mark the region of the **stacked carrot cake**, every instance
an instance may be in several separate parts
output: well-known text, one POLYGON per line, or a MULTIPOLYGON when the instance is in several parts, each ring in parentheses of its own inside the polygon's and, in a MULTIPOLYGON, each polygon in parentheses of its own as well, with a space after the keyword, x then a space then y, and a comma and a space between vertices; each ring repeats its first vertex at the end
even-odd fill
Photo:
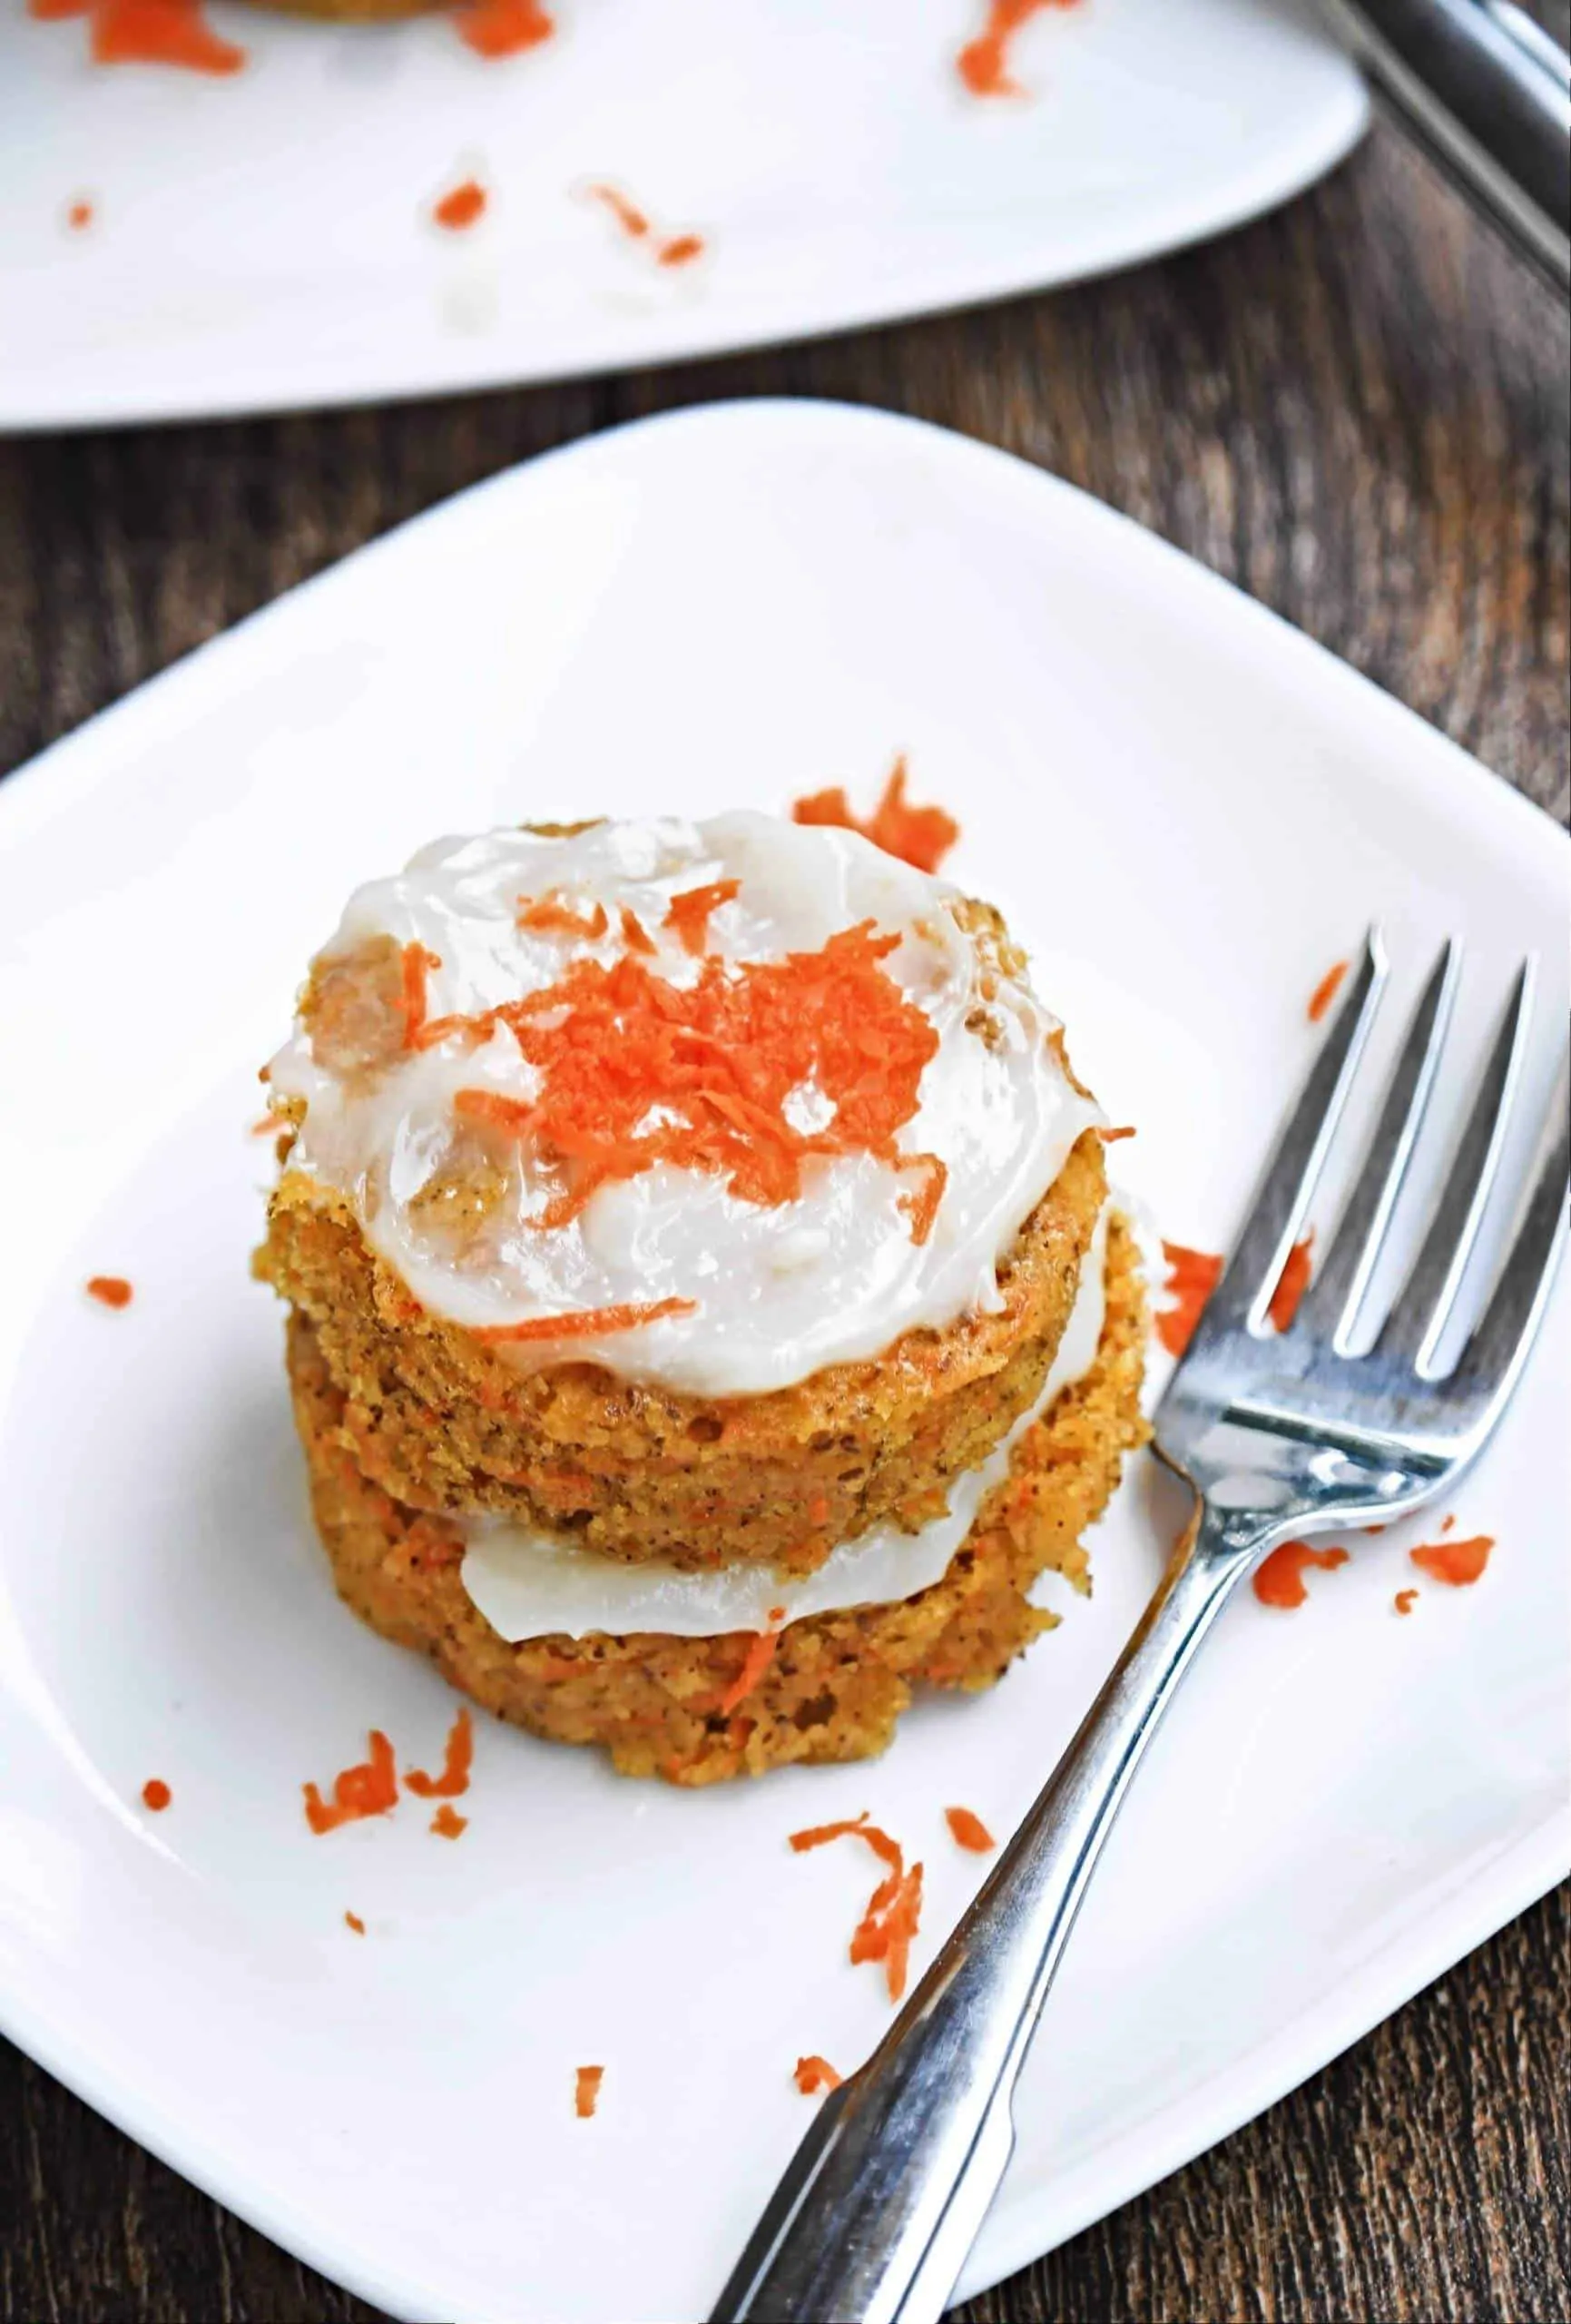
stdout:
POLYGON ((544 1737, 607 1746, 619 1769, 690 1783, 881 1749, 917 1686, 982 1688, 1054 1620, 1032 1597, 1046 1569, 1087 1587, 1083 1535, 1114 1490, 1124 1450, 1140 1440, 1144 1310, 1133 1236, 1108 1202, 1099 1115, 997 914, 848 831, 738 812, 695 823, 671 819, 505 830, 427 848, 399 875, 359 889, 308 977, 291 1039, 268 1068, 283 1163, 257 1268, 290 1304, 288 1362, 319 1527, 343 1597, 379 1632, 423 1651, 475 1699, 544 1737))

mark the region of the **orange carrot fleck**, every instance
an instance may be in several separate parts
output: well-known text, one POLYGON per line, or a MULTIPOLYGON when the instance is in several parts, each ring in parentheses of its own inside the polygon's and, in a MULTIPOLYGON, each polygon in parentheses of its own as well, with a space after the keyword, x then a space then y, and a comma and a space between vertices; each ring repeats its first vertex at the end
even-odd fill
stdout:
POLYGON ((924 872, 934 872, 960 836, 958 824, 938 807, 915 808, 906 803, 907 761, 902 753, 897 759, 871 817, 864 822, 855 816, 843 788, 836 786, 792 802, 791 818, 800 824, 837 826, 857 831, 882 850, 924 872))
POLYGON ((543 932, 560 932, 595 940, 605 933, 609 921, 604 904, 596 901, 591 912, 578 913, 557 891, 537 900, 521 899, 517 918, 518 927, 543 932))
POLYGON ((1267 1308, 1268 1318, 1278 1332, 1284 1332, 1291 1327, 1311 1277, 1311 1252, 1314 1238, 1312 1228, 1309 1235, 1291 1246, 1267 1308))
POLYGON ((437 1807, 431 1820, 429 1829, 433 1834, 449 1839, 457 1839, 467 1828, 468 1819, 455 1809, 448 1801, 444 1800, 437 1807))
POLYGON ((1495 1544, 1494 1537, 1481 1536, 1416 1546, 1409 1551, 1410 1561, 1433 1579, 1453 1587, 1471 1586, 1482 1577, 1495 1544))
POLYGON ((828 1496, 821 1493, 811 1498, 807 1505, 806 1514, 809 1524, 816 1528, 823 1526, 830 1516, 831 1505, 828 1496))
POLYGON ((1261 1604, 1285 1610, 1296 1609, 1305 1603, 1308 1594, 1302 1576, 1308 1567, 1331 1571, 1348 1562, 1350 1553, 1345 1548, 1318 1549, 1301 1541, 1289 1541, 1270 1553, 1255 1572, 1252 1581, 1254 1592, 1261 1604))
POLYGON ((927 1173, 923 1184, 918 1192, 904 1194, 899 1198, 899 1208, 909 1216, 911 1243, 918 1247, 925 1245, 929 1237, 947 1185, 948 1175, 947 1166, 937 1154, 925 1153, 901 1158, 901 1169, 923 1167, 927 1173))
POLYGON ((635 1328, 663 1318, 696 1312, 696 1302, 670 1296, 654 1303, 633 1303, 526 1320, 514 1324, 474 1327, 470 1335, 486 1344, 497 1344, 605 1335, 635 1328))
POLYGON ((740 880, 731 879, 713 882, 673 897, 663 924, 674 929, 684 949, 692 956, 702 956, 707 949, 707 921, 713 911, 734 899, 740 890, 740 880))
POLYGON ((951 1807, 946 1809, 946 1819, 953 1837, 961 1847, 973 1852, 983 1853, 991 1851, 997 1845, 987 1827, 973 1811, 962 1807, 951 1807))
POLYGON ((346 1909, 343 1915, 346 1925, 354 1933, 359 1935, 364 1935, 366 1932, 366 1924, 360 1916, 352 1911, 346 1909))
POLYGON ((28 13, 39 20, 56 20, 83 15, 91 18, 90 52, 93 64, 156 63, 216 75, 231 74, 245 64, 245 52, 215 34, 203 16, 201 0, 28 0, 28 13))
POLYGON ((802 1852, 843 1837, 859 1837, 891 1870, 876 1889, 852 1936, 849 1954, 853 1964, 872 1961, 884 1963, 889 1996, 898 2001, 904 1990, 910 1942, 917 1932, 920 1914, 923 1868, 919 1863, 906 1872, 901 1846, 869 1820, 865 1812, 857 1817, 800 1831, 789 1836, 792 1851, 802 1852))
POLYGON ((1442 1535, 1448 1534, 1455 1528, 1456 1519, 1454 1512, 1447 1515, 1439 1526, 1438 1530, 1442 1535))
POLYGON ((651 231, 649 219, 620 189, 607 182, 596 182, 584 189, 588 196, 606 208, 630 239, 641 240, 648 236, 651 231))
POLYGON ((145 1807, 152 1812, 162 1812, 170 1806, 172 1796, 170 1786, 162 1778, 151 1777, 142 1785, 141 1797, 145 1807))
POLYGON ((125 1308, 133 1298, 133 1288, 129 1280, 120 1276, 96 1275, 89 1278, 85 1286, 88 1295, 105 1306, 117 1310, 125 1308))
POLYGON ((1134 1126, 1121 1126, 1113 1128, 1100 1128, 1097 1133, 1105 1145, 1134 1137, 1138 1133, 1134 1126))
POLYGON ((1222 1257, 1164 1241, 1162 1247, 1169 1270, 1166 1290, 1173 1296, 1173 1305, 1155 1312, 1154 1327, 1164 1349, 1181 1358, 1192 1340, 1204 1306, 1221 1277, 1224 1263, 1222 1257))
POLYGON ((1417 1588, 1408 1587, 1397 1591, 1393 1601, 1394 1609, 1398 1615, 1408 1616, 1420 1594, 1417 1588))
POLYGON ((655 943, 630 907, 623 905, 619 912, 623 940, 630 953, 640 955, 653 955, 656 950, 655 943))
POLYGON ((490 61, 522 53, 549 39, 555 31, 554 20, 537 0, 466 0, 454 13, 453 22, 461 39, 476 53, 490 61))
POLYGON ((802 1853, 844 1837, 852 1836, 861 1837, 882 1860, 898 1871, 903 1868, 903 1853, 898 1845, 879 1827, 870 1824, 866 1810, 859 1817, 801 1830, 789 1836, 789 1844, 794 1852, 802 1853))
POLYGON ((468 1710, 460 1709, 446 1738, 444 1764, 440 1773, 435 1776, 415 1769, 405 1769, 403 1780, 407 1789, 423 1798, 451 1798, 462 1796, 468 1787, 473 1760, 473 1723, 468 1710))
POLYGON ((65 212, 65 222, 68 229, 75 233, 84 231, 93 222, 94 208, 91 202, 83 198, 77 198, 69 203, 65 212))
POLYGON ((393 1748, 385 1733, 373 1728, 368 1736, 369 1754, 366 1761, 340 1771, 334 1779, 331 1802, 324 1801, 315 1782, 302 1784, 306 1819, 313 1834, 323 1835, 345 1824, 390 1812, 398 1796, 393 1748))
POLYGON ((715 1705, 716 1711, 722 1716, 730 1714, 754 1691, 773 1661, 779 1643, 778 1632, 767 1630, 753 1634, 740 1671, 715 1705))
POLYGON ((799 2057, 793 2074, 797 2088, 803 2095, 812 2095, 821 2092, 831 2092, 840 2086, 843 2079, 824 2058, 816 2053, 799 2057))
POLYGON ((404 1044, 407 1049, 419 1046, 418 1037, 427 1019, 427 978, 429 970, 442 966, 441 959, 418 943, 407 943, 401 950, 401 1006, 405 1023, 404 1044))
POLYGON ((602 2065, 581 2065, 575 2071, 574 2112, 579 2119, 588 2119, 595 2113, 600 2089, 605 2070, 602 2065))
POLYGON ((703 253, 706 246, 704 237, 691 231, 673 235, 662 242, 657 251, 657 263, 663 268, 675 269, 692 262, 703 253))
POLYGON ((1350 963, 1344 960, 1333 964, 1316 987, 1306 1008, 1309 1022, 1319 1023, 1328 1012, 1346 976, 1350 963))
POLYGON ((1048 5, 1071 5, 1071 0, 990 0, 984 30, 962 48, 956 60, 958 74, 972 95, 984 98, 1021 95, 1025 92, 1010 75, 1008 52, 1012 37, 1029 19, 1048 5))
POLYGON ((464 231, 473 227, 483 214, 488 203, 487 191, 472 177, 460 182, 435 202, 430 213, 435 223, 447 231, 464 231))
POLYGON ((531 1103, 509 1098, 496 1091, 466 1088, 457 1091, 453 1101, 455 1113, 464 1118, 478 1122, 516 1137, 527 1135, 535 1126, 537 1108, 531 1103))

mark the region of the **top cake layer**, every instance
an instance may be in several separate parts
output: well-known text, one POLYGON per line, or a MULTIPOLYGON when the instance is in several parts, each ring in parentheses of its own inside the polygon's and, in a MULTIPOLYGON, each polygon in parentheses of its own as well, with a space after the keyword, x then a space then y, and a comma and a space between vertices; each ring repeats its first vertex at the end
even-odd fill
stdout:
POLYGON ((1000 1308, 997 1266, 1098 1110, 1065 1073, 1054 1019, 1028 990, 1022 961, 991 913, 849 832, 737 812, 696 824, 668 819, 443 841, 419 853, 403 874, 359 889, 311 972, 293 1036, 270 1067, 273 1091, 301 1118, 290 1165, 350 1202, 368 1241, 430 1313, 472 1332, 523 1369, 584 1358, 624 1378, 716 1398, 764 1393, 880 1353, 904 1332, 1000 1308))

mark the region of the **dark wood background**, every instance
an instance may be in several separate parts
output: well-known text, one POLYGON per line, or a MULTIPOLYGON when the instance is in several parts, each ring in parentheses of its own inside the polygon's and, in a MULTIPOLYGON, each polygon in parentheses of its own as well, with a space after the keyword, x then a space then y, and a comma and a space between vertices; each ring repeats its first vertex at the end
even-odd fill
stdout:
MULTIPOLYGON (((680 403, 765 392, 840 398, 914 413, 1003 446, 1088 488, 1215 567, 1363 670, 1563 819, 1567 809, 1568 352, 1566 317, 1384 129, 1332 180, 1277 215, 1191 253, 1057 295, 820 343, 657 372, 394 409, 0 444, 0 768, 11 767, 176 657, 370 537, 487 473, 583 433, 680 403)), ((1571 2084, 1566 2001, 1571 1890, 1562 1888, 1245 2131, 964 2311, 969 2324, 1245 2324, 1246 2319, 1551 2324, 1571 2313, 1571 2084)), ((0 2048, 0 2312, 10 2323, 310 2324, 371 2316, 138 2151, 19 2054, 0 2048)))

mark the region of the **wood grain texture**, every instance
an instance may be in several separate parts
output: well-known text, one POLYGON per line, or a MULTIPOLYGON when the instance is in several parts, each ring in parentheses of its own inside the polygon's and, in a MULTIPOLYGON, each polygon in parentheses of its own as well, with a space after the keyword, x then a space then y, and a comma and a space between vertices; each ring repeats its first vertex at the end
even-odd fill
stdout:
MULTIPOLYGON (((918 414, 1005 447, 1086 487, 1212 565, 1377 680, 1563 819, 1569 804, 1568 369, 1565 319, 1389 133, 1382 132, 1331 182, 1274 217, 1191 253, 1061 294, 869 334, 658 372, 437 404, 0 444, 0 769, 14 765, 182 654, 366 539, 463 486, 543 448, 631 417, 722 395, 832 396, 918 414)), ((967 2324, 1549 2324, 1571 2312, 1571 2110, 1566 2077, 1571 1889, 1536 1907, 1325 2072, 1235 2137, 964 2311, 967 2324)), ((301 2268, 141 2152, 13 2051, 0 2058, 0 2316, 59 2324, 373 2324, 372 2312, 301 2268)))

